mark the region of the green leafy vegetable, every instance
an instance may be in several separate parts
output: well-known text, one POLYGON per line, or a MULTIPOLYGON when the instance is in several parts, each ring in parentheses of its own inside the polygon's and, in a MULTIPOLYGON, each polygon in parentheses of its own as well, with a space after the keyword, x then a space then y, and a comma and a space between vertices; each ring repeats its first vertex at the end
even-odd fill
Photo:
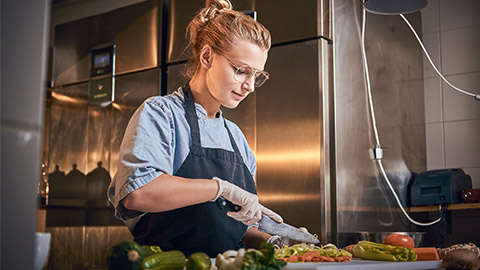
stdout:
POLYGON ((279 270, 286 265, 286 262, 275 258, 274 255, 275 252, 274 247, 272 244, 264 242, 261 245, 260 251, 256 250, 250 250, 245 253, 243 260, 242 270, 275 270, 273 269, 279 270))

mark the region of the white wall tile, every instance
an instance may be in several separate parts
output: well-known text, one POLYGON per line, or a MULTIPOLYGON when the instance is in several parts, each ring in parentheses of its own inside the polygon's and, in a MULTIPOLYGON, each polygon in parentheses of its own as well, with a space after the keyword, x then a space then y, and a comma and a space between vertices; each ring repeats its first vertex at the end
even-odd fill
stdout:
POLYGON ((441 20, 440 25, 441 30, 448 30, 476 25, 480 25, 479 15, 480 13, 480 1, 476 0, 463 0, 459 1, 445 0, 440 0, 439 4, 440 10, 439 12, 441 20))
MULTIPOLYGON (((441 63, 440 52, 440 32, 431 32, 423 35, 422 41, 426 50, 434 64, 440 72, 442 72, 441 67, 442 67, 441 63)), ((423 56, 423 72, 424 78, 438 78, 439 76, 422 50, 423 56)))
POLYGON ((440 78, 425 78, 424 81, 424 89, 425 93, 424 97, 425 103, 425 123, 438 123, 443 121, 443 105, 442 84, 440 78))
POLYGON ((480 167, 480 145, 479 141, 480 135, 480 120, 471 120, 473 121, 450 122, 446 122, 444 127, 445 133, 445 159, 447 168, 452 168, 457 167, 461 168, 466 167, 480 167))
POLYGON ((471 176, 472 182, 472 187, 475 188, 480 188, 480 168, 464 168, 465 173, 471 176))
POLYGON ((427 169, 430 170, 437 169, 441 169, 445 168, 444 153, 444 146, 443 127, 443 123, 436 123, 430 124, 426 123, 426 141, 427 163, 427 169))
POLYGON ((421 11, 422 17, 422 30, 425 35, 425 33, 438 32, 439 30, 439 0, 429 0, 427 6, 421 11))
POLYGON ((479 51, 480 45, 480 26, 471 27, 458 29, 441 32, 441 53, 442 69, 443 75, 452 75, 470 72, 476 72, 480 71, 480 55, 479 51))
MULTIPOLYGON (((445 121, 472 120, 480 120, 480 101, 475 100, 474 97, 460 93, 442 81, 444 113, 444 117, 445 121)), ((480 72, 474 72, 476 73, 471 73, 453 76, 447 76, 446 79, 455 86, 459 88, 475 94, 480 94, 480 72)))

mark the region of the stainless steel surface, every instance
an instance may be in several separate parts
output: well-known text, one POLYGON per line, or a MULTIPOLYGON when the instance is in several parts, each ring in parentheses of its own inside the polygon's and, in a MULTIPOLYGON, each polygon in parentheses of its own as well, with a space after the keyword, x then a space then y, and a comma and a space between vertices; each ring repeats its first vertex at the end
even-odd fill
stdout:
POLYGON ((158 95, 159 87, 159 73, 157 69, 122 75, 116 77, 115 100, 111 106, 101 107, 88 103, 88 90, 87 83, 81 83, 65 87, 53 89, 48 118, 50 127, 49 134, 49 174, 56 172, 55 166, 58 165, 58 170, 67 175, 72 169, 72 165, 76 164, 77 175, 83 175, 83 180, 71 182, 67 176, 56 180, 50 175, 51 205, 67 207, 77 207, 73 209, 48 209, 47 214, 47 226, 94 225, 119 225, 123 223, 113 217, 113 210, 106 200, 106 185, 88 176, 98 169, 98 162, 102 162, 102 167, 112 178, 117 168, 118 152, 126 126, 132 114, 145 99, 154 95, 158 95), (93 193, 99 198, 103 195, 103 200, 90 200, 93 193), (86 193, 86 190, 89 186, 97 190, 86 193))
MULTIPOLYGON (((319 36, 330 36, 330 8, 329 1, 311 0, 304 1, 300 4, 294 4, 290 1, 284 0, 231 0, 235 10, 257 10, 257 20, 266 26, 272 34, 272 44, 319 36)), ((205 2, 200 0, 193 1, 177 0, 171 0, 170 23, 168 30, 168 63, 187 59, 188 55, 183 54, 184 49, 188 41, 185 37, 185 30, 188 23, 198 10, 204 6, 205 2)))
POLYGON ((190 21, 195 15, 205 4, 205 2, 200 0, 191 1, 181 0, 171 0, 170 3, 171 7, 169 13, 168 42, 167 62, 173 62, 181 60, 185 60, 189 58, 189 55, 185 55, 183 52, 188 43, 188 40, 186 36, 186 29, 190 21))
POLYGON ((317 19, 319 23, 319 26, 317 30, 317 35, 325 37, 331 40, 333 39, 333 0, 317 0, 317 19))
POLYGON ((47 232, 51 233, 51 240, 50 255, 45 269, 54 270, 77 269, 107 269, 106 261, 105 259, 109 248, 124 241, 133 241, 133 237, 126 226, 87 226, 79 226, 77 227, 47 227, 47 232))
POLYGON ((89 17, 57 26, 55 30, 53 73, 53 84, 57 86, 87 81, 89 77, 90 50, 106 44, 116 44, 115 72, 118 74, 156 67, 158 63, 158 18, 159 8, 156 1, 147 1, 123 8, 104 14, 89 17))
POLYGON ((49 160, 50 168, 49 173, 53 172, 56 165, 60 166, 58 170, 68 173, 72 167, 73 164, 77 164, 77 168, 83 172, 87 170, 87 137, 88 93, 88 83, 83 83, 67 87, 59 88, 52 91, 52 97, 50 107, 50 115, 46 115, 50 120, 50 125, 49 160))
POLYGON ((112 176, 117 171, 118 163, 118 153, 120 146, 127 124, 134 112, 143 101, 152 96, 159 95, 160 78, 158 69, 152 69, 134 73, 122 75, 115 78, 115 100, 112 109, 112 116, 111 121, 112 129, 110 145, 110 171, 112 176))
MULTIPOLYGON (((191 20, 200 9, 204 7, 206 1, 198 0, 193 1, 189 0, 171 0, 170 3, 168 35, 168 43, 167 62, 169 63, 188 59, 189 55, 184 53, 184 50, 188 43, 188 40, 185 35, 186 28, 191 20)), ((235 10, 252 10, 254 7, 254 0, 230 0, 235 10)))
POLYGON ((386 15, 394 15, 405 14, 415 12, 420 10, 424 8, 427 4, 427 0, 369 0, 371 1, 365 2, 364 6, 366 10, 372 13, 386 15))
POLYGON ((262 217, 258 225, 258 230, 268 233, 272 235, 277 235, 288 238, 294 240, 302 241, 303 242, 316 244, 320 242, 312 234, 303 231, 286 223, 278 223, 269 217, 262 214, 262 217))
MULTIPOLYGON (((324 236, 323 231, 327 229, 322 227, 326 215, 324 191, 324 165, 325 159, 323 131, 323 114, 321 50, 321 44, 319 40, 305 42, 272 48, 265 68, 270 74, 270 80, 263 86, 256 91, 256 154, 258 166, 257 177, 257 184, 260 201, 268 207, 281 214, 284 219, 291 221, 292 225, 299 227, 305 227, 311 232, 324 236)), ((324 237, 320 241, 327 241, 324 237)))
POLYGON ((272 35, 272 42, 273 44, 313 37, 318 36, 320 22, 318 13, 320 5, 325 1, 311 0, 305 0, 298 3, 293 3, 292 1, 282 0, 257 0, 255 3, 255 8, 258 14, 258 21, 265 25, 272 35))
MULTIPOLYGON (((337 228, 339 233, 362 231, 416 231, 417 227, 408 222, 399 210, 391 194, 373 161, 369 158, 368 151, 374 144, 369 117, 361 57, 361 45, 360 40, 362 7, 359 1, 345 0, 336 0, 334 10, 334 24, 335 120, 336 199, 334 203, 338 210, 337 228)), ((413 172, 424 171, 426 167, 422 57, 422 52, 407 26, 399 16, 384 16, 367 13, 366 36, 366 47, 372 85, 372 92, 380 138, 384 151, 383 163, 392 183, 404 204, 406 203, 406 188, 413 172)), ((414 13, 407 16, 416 28, 420 27, 420 13, 414 13)))

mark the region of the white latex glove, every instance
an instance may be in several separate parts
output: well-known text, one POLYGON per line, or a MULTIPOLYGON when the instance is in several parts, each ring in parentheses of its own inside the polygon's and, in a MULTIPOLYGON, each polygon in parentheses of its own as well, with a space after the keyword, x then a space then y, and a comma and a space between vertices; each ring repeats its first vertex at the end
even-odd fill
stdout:
POLYGON ((241 188, 229 182, 216 177, 212 179, 217 181, 219 188, 216 197, 211 201, 214 201, 221 196, 233 203, 237 205, 241 206, 241 210, 237 212, 233 212, 231 211, 227 212, 227 215, 243 223, 248 226, 257 224, 261 218, 262 213, 270 217, 277 222, 281 223, 283 220, 280 215, 267 208, 263 206, 259 203, 257 195, 244 190, 241 188))
MULTIPOLYGON (((280 247, 287 246, 292 246, 296 244, 302 243, 302 241, 295 240, 277 235, 273 235, 265 242, 270 243, 276 245, 280 247)), ((303 232, 308 233, 308 230, 304 227, 299 227, 299 231, 300 230, 303 232)))

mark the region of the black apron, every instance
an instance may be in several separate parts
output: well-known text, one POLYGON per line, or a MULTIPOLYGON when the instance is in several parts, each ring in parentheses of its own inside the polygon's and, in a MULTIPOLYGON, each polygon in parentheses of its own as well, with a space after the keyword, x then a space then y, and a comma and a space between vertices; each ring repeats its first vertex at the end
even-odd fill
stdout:
MULTIPOLYGON (((224 209, 225 199, 221 197, 217 201, 198 204, 169 211, 156 213, 148 213, 143 216, 136 225, 133 232, 136 242, 143 245, 158 245, 164 250, 180 250, 187 256, 195 252, 203 251, 212 258, 227 250, 243 248, 242 239, 247 229, 246 225, 226 215, 227 210, 224 209)), ((201 148, 198 120, 192 94, 188 86, 184 90, 186 118, 190 127, 192 144, 189 154, 179 169, 174 175, 187 178, 210 179, 215 176, 228 181, 256 195, 256 189, 254 181, 249 170, 246 166, 225 120, 224 124, 235 152, 222 149, 206 148, 201 148)))

